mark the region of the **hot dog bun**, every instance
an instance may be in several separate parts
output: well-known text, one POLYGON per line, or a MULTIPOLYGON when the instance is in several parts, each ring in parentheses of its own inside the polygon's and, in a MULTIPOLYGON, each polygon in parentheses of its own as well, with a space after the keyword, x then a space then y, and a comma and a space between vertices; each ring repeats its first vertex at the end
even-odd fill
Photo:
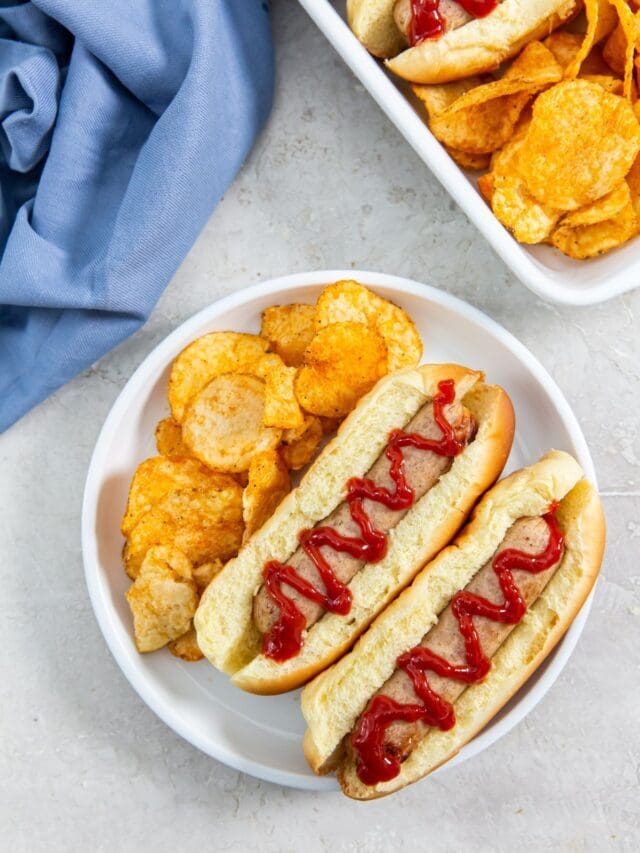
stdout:
POLYGON ((604 547, 605 525, 601 504, 595 488, 585 480, 577 462, 565 452, 551 451, 536 463, 505 478, 483 497, 461 535, 422 570, 408 589, 373 623, 351 652, 307 686, 302 695, 302 710, 308 726, 304 741, 305 755, 315 772, 324 773, 336 768, 341 786, 348 796, 362 800, 387 795, 427 775, 454 755, 488 723, 556 646, 589 594, 599 570, 604 547), (556 517, 566 539, 562 560, 543 592, 492 658, 492 668, 484 681, 468 686, 454 705, 457 724, 446 732, 432 727, 402 764, 400 774, 389 782, 367 787, 358 777, 353 757, 348 757, 342 746, 369 700, 393 673, 398 656, 421 641, 458 589, 463 588, 495 551, 510 527, 519 517, 543 514, 553 500, 560 502, 556 517))
POLYGON ((369 52, 380 58, 392 58, 406 48, 407 43, 405 38, 396 25, 394 18, 394 10, 395 0, 346 0, 347 20, 352 31, 369 52))
POLYGON ((576 13, 582 6, 582 0, 505 0, 485 18, 476 18, 456 29, 446 32, 441 39, 426 40, 387 61, 388 68, 400 77, 416 83, 431 84, 447 82, 496 69, 502 62, 518 53, 528 42, 545 37, 576 13))
POLYGON ((233 676, 233 683, 248 691, 264 694, 280 693, 298 687, 340 657, 374 618, 411 580, 422 565, 436 554, 457 532, 479 495, 498 478, 508 456, 513 438, 514 416, 509 396, 499 387, 484 385, 483 374, 458 365, 426 365, 385 376, 361 401, 304 476, 298 488, 289 494, 273 515, 211 583, 204 594, 194 620, 200 647, 213 666, 233 676), (404 426, 437 391, 440 380, 454 379, 457 396, 474 415, 478 426, 476 437, 454 461, 448 472, 411 508, 390 534, 387 555, 382 561, 365 565, 348 583, 354 600, 348 617, 327 613, 309 628, 300 654, 279 664, 261 654, 261 637, 252 618, 253 597, 261 585, 266 560, 287 561, 298 547, 298 533, 327 517, 345 498, 347 479, 364 475, 385 448, 390 430, 404 426))
POLYGON ((355 35, 372 54, 387 59, 386 65, 395 74, 411 82, 426 84, 444 83, 496 69, 506 59, 515 55, 530 41, 543 38, 576 14, 583 6, 582 0, 505 0, 486 17, 473 19, 435 39, 427 39, 413 47, 406 48, 407 42, 395 23, 393 13, 396 0, 351 0, 347 5, 349 23, 355 35))

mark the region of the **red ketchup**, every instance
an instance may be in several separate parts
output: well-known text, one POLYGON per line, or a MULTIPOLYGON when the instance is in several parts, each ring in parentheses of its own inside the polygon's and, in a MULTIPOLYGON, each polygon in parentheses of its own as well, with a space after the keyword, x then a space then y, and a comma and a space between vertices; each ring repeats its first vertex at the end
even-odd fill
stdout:
POLYGON ((279 617, 263 638, 262 650, 264 655, 278 662, 283 662, 299 654, 307 621, 292 599, 283 592, 282 585, 287 584, 305 597, 320 604, 329 612, 347 616, 351 608, 351 591, 335 575, 321 550, 325 546, 337 552, 345 552, 368 563, 374 563, 383 559, 387 551, 387 534, 374 528, 363 506, 364 498, 382 504, 394 510, 410 509, 414 502, 414 493, 406 479, 402 448, 409 446, 452 458, 464 451, 465 443, 456 438, 454 430, 445 417, 444 408, 455 400, 455 385, 453 380, 442 380, 438 386, 438 392, 433 399, 434 419, 442 433, 442 438, 435 440, 398 429, 391 432, 385 454, 390 463, 390 476, 396 486, 393 492, 365 478, 352 478, 348 481, 346 498, 352 518, 360 529, 360 537, 346 537, 327 525, 301 531, 299 538, 300 544, 318 571, 326 589, 324 593, 307 580, 299 576, 292 566, 273 561, 266 563, 263 573, 266 591, 279 608, 279 617))
POLYGON ((457 666, 419 644, 397 658, 397 666, 409 674, 420 703, 401 704, 386 695, 375 696, 368 709, 362 716, 352 738, 352 743, 358 757, 357 775, 364 784, 373 785, 395 778, 400 771, 400 760, 384 747, 386 729, 395 721, 415 722, 421 720, 430 726, 449 731, 455 724, 455 714, 452 704, 445 700, 430 687, 426 672, 433 672, 440 676, 470 684, 482 681, 491 669, 491 661, 484 654, 472 617, 481 616, 500 623, 518 624, 526 612, 527 605, 514 581, 512 570, 519 569, 535 574, 551 568, 561 557, 564 537, 557 525, 555 514, 558 505, 554 503, 543 517, 549 529, 549 539, 544 551, 537 555, 531 555, 515 549, 505 549, 494 558, 492 566, 498 578, 504 597, 503 604, 495 604, 485 598, 463 590, 457 592, 452 601, 452 611, 456 618, 464 641, 466 662, 457 666))
MULTIPOLYGON (((410 45, 414 46, 427 39, 435 39, 440 37, 444 34, 446 27, 446 21, 440 11, 440 0, 411 0, 411 23, 409 37, 410 45)), ((475 18, 483 18, 492 12, 498 4, 499 0, 458 0, 459 5, 470 15, 475 18)))

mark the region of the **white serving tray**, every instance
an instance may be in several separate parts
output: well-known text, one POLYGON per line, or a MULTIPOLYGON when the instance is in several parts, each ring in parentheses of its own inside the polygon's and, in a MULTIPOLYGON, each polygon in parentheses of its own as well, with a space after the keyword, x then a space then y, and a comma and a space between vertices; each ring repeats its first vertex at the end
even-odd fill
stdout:
POLYGON ((345 20, 346 0, 298 0, 343 59, 426 164, 517 277, 531 290, 548 301, 572 305, 587 305, 602 302, 640 285, 640 238, 636 238, 621 248, 601 257, 583 261, 571 260, 550 246, 527 246, 519 244, 494 216, 477 190, 475 176, 460 169, 430 132, 423 120, 424 114, 402 81, 387 74, 381 63, 368 54, 351 32, 345 20))

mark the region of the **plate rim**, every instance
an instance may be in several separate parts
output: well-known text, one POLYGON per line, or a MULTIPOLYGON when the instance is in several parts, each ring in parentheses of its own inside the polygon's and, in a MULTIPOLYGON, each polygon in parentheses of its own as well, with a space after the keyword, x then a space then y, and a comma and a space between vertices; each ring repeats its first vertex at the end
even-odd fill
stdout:
MULTIPOLYGON (((180 713, 167 704, 148 678, 134 666, 122 638, 111 621, 107 597, 108 586, 101 570, 94 530, 98 507, 100 471, 114 427, 146 378, 158 365, 166 367, 175 343, 189 338, 190 333, 218 314, 280 291, 323 285, 336 281, 353 278, 373 287, 388 287, 443 306, 485 329, 525 363, 535 378, 544 385, 551 401, 569 434, 586 477, 597 487, 594 465, 584 436, 574 413, 564 395, 549 373, 526 346, 500 324, 479 309, 456 296, 430 285, 400 276, 364 270, 317 270, 280 276, 239 289, 209 304, 180 324, 148 353, 126 382, 111 407, 98 434, 86 475, 81 517, 81 546, 85 580, 95 617, 108 648, 129 684, 151 710, 175 733, 207 755, 234 769, 266 781, 303 790, 338 790, 334 777, 319 777, 279 769, 263 762, 250 760, 219 743, 213 744, 201 737, 182 721, 180 713)), ((482 732, 462 748, 460 752, 434 773, 442 772, 475 756, 507 734, 542 700, 569 660, 586 623, 592 600, 592 592, 557 647, 553 658, 530 692, 496 724, 482 732)))

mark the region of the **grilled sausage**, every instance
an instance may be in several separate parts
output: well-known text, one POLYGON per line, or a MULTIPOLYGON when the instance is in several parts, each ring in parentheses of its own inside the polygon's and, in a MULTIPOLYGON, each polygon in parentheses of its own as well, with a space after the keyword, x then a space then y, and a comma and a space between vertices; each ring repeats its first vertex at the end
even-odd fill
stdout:
MULTIPOLYGON (((541 517, 524 517, 515 522, 492 557, 478 572, 465 589, 494 602, 502 602, 503 596, 497 576, 492 565, 495 556, 509 547, 530 554, 539 554, 546 548, 549 536, 548 526, 541 517)), ((464 644, 450 603, 437 622, 426 634, 420 644, 454 664, 463 664, 465 660, 464 644)), ((411 723, 397 721, 391 724, 386 731, 385 744, 387 751, 404 761, 430 728, 423 720, 411 723)), ((517 625, 496 622, 484 617, 475 616, 474 623, 483 651, 491 658, 517 625)), ((561 561, 562 556, 551 568, 536 574, 517 569, 513 571, 514 580, 528 607, 538 598, 561 561)), ((385 695, 400 703, 420 703, 410 678, 404 670, 398 668, 375 695, 385 695)), ((440 676, 430 671, 428 679, 430 687, 446 701, 453 703, 467 687, 465 683, 440 676)))
MULTIPOLYGON (((408 483, 414 491, 416 500, 426 494, 451 467, 453 458, 407 446, 404 450, 405 468, 408 483)), ((261 633, 266 633, 278 618, 279 608, 262 586, 254 598, 253 617, 256 625, 261 633)), ((457 437, 468 443, 473 440, 476 430, 476 425, 471 414, 458 401, 445 408, 445 416, 454 427, 457 437)), ((407 510, 392 510, 380 503, 364 500, 364 507, 375 528, 387 533, 400 522, 407 510)), ((416 432, 427 438, 436 439, 441 438, 441 432, 433 417, 433 402, 424 405, 405 428, 410 432, 416 432)), ((342 502, 331 515, 315 526, 329 525, 343 535, 356 537, 360 536, 360 529, 351 517, 347 502, 342 502)), ((365 563, 346 553, 331 551, 328 555, 333 572, 342 583, 348 583, 365 563)), ((314 584, 316 588, 324 592, 325 586, 316 568, 300 546, 288 562, 300 576, 314 584)), ((283 591, 305 616, 307 627, 315 623, 325 611, 321 605, 305 597, 289 586, 283 583, 283 591)), ((389 474, 389 462, 383 451, 366 476, 382 486, 393 489, 393 482, 389 474)))
MULTIPOLYGON (((461 5, 453 0, 441 0, 438 8, 445 25, 445 31, 456 29, 468 22, 472 17, 461 5)), ((410 41, 411 21, 412 15, 411 0, 397 0, 394 7, 393 13, 395 22, 398 28, 405 38, 408 45, 410 41)))

